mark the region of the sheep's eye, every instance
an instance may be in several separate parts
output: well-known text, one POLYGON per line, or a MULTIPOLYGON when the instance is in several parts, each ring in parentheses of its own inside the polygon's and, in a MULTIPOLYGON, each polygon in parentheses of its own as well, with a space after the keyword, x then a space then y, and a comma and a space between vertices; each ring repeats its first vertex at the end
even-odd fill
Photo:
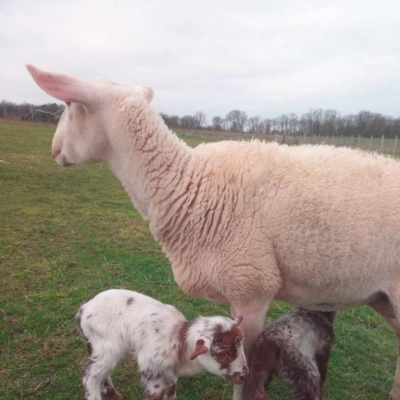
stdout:
POLYGON ((69 107, 71 103, 69 102, 65 102, 67 106, 68 107, 69 107))

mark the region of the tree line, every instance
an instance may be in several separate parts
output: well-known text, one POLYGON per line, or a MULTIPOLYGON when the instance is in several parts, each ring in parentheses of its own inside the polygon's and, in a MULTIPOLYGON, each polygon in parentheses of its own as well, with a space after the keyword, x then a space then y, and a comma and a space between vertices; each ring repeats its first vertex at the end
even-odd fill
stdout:
MULTIPOLYGON (((258 115, 249 117, 245 111, 235 109, 223 116, 214 116, 209 125, 205 114, 199 111, 192 115, 185 115, 181 117, 177 115, 169 115, 161 112, 161 115, 168 127, 172 129, 191 129, 202 130, 244 132, 259 134, 265 134, 319 136, 341 136, 382 137, 393 138, 400 133, 400 118, 395 118, 378 113, 367 111, 361 111, 356 114, 341 115, 338 111, 330 109, 311 109, 306 113, 299 116, 295 113, 283 114, 277 117, 264 119, 258 115)), ((64 109, 64 104, 50 103, 39 106, 27 103, 17 104, 3 100, 0 104, 0 119, 13 119, 30 120, 46 122, 56 122, 64 109)))
POLYGON ((311 109, 306 113, 299 116, 295 113, 283 114, 277 117, 264 119, 259 116, 248 117, 246 112, 238 109, 228 112, 225 117, 217 116, 212 117, 211 124, 207 124, 205 113, 197 112, 194 116, 186 115, 182 118, 176 115, 160 114, 170 129, 206 129, 214 131, 223 131, 246 132, 260 134, 266 134, 320 136, 332 136, 393 137, 400 134, 400 119, 368 111, 361 111, 356 114, 342 115, 336 110, 311 109))
POLYGON ((10 120, 29 120, 43 122, 57 122, 61 114, 65 107, 63 104, 51 103, 40 105, 35 105, 28 103, 17 104, 12 102, 6 101, 3 100, 0 104, 0 118, 10 120))

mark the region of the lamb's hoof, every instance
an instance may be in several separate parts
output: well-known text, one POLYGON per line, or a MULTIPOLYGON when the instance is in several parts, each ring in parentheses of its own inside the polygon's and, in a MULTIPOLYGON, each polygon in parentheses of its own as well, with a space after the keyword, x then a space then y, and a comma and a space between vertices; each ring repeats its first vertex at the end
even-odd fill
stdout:
POLYGON ((125 400, 124 396, 118 392, 114 390, 111 391, 105 394, 104 398, 107 400, 125 400))

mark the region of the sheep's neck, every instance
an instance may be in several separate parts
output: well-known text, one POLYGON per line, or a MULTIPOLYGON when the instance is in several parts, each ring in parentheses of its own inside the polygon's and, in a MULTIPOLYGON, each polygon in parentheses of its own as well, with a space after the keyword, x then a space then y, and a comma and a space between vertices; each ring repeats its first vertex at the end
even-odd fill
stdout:
POLYGON ((159 214, 163 212, 164 207, 171 206, 174 201, 174 192, 176 187, 182 184, 185 174, 185 169, 191 155, 191 149, 173 133, 168 130, 161 117, 149 108, 138 111, 132 107, 132 111, 128 109, 124 120, 125 132, 119 134, 114 145, 114 156, 109 162, 111 168, 119 179, 128 193, 134 205, 144 217, 154 223, 159 214))

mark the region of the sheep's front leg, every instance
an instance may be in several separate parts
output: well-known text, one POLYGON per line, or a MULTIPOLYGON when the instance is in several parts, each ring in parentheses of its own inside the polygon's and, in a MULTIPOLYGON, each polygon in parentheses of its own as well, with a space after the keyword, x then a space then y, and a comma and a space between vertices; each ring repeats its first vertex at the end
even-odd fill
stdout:
MULTIPOLYGON (((231 305, 232 315, 235 316, 242 316, 243 320, 241 326, 244 336, 244 344, 245 354, 249 364, 249 356, 254 343, 262 331, 266 313, 273 299, 262 302, 258 301, 258 302, 249 303, 244 305, 231 305)), ((243 385, 235 385, 234 390, 233 400, 242 400, 243 385)))

